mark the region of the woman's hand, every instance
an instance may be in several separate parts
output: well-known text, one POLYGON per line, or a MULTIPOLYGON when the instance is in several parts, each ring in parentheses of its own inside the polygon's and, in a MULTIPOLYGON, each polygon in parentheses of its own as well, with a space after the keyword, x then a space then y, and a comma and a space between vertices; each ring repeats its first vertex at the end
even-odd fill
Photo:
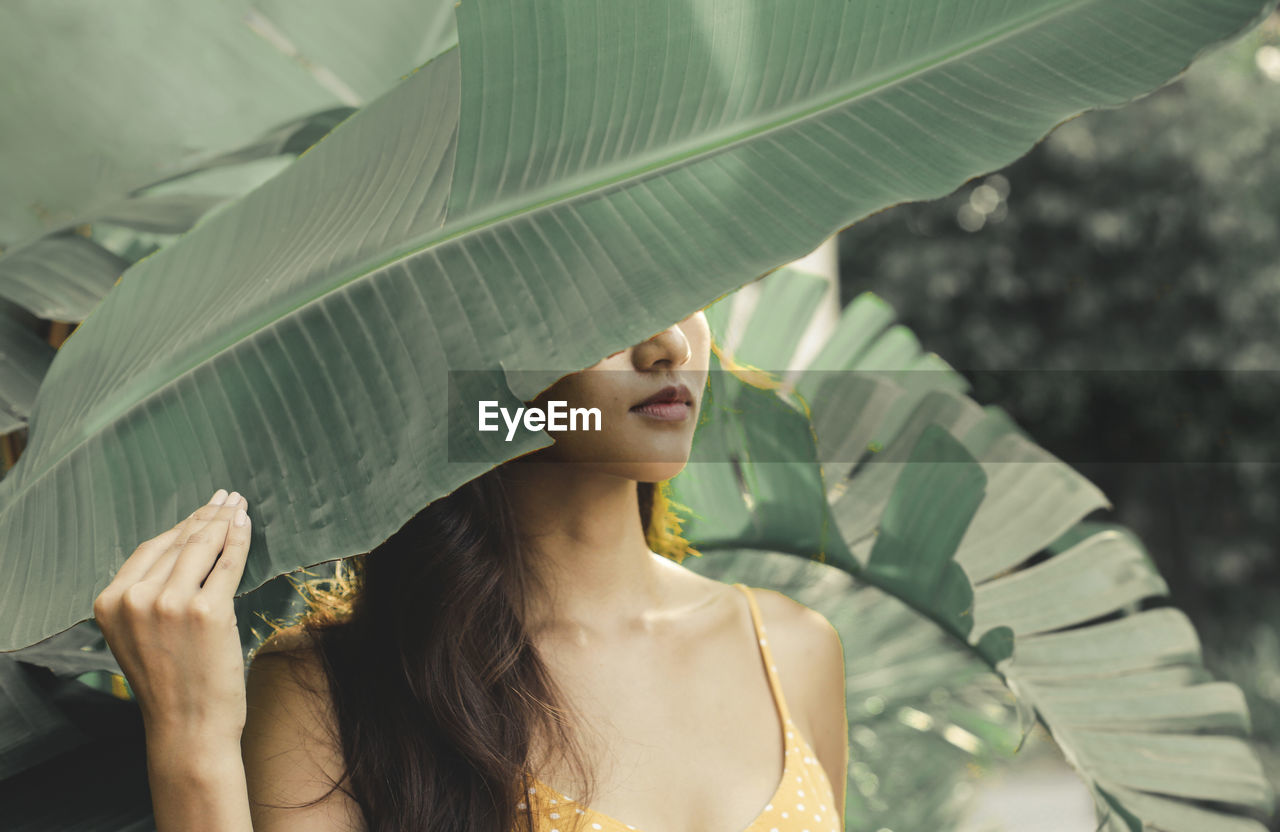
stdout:
POLYGON ((149 742, 158 734, 239 743, 246 717, 244 663, 232 601, 244 569, 251 533, 243 498, 219 488, 212 500, 169 530, 140 544, 93 603, 94 615, 141 708, 149 742))

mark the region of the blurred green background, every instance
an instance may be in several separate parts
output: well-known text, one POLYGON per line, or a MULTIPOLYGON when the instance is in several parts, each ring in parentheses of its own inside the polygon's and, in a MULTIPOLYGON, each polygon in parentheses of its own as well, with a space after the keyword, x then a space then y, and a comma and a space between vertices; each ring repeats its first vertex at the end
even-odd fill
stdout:
POLYGON ((1280 14, 1264 26, 1185 73, 1178 81, 1124 108, 1086 113, 1057 128, 1029 154, 1002 171, 972 181, 943 200, 894 206, 845 230, 839 239, 842 301, 870 289, 885 298, 926 346, 975 382, 975 399, 1004 407, 1040 444, 1099 484, 1117 508, 1109 516, 1138 532, 1170 584, 1173 603, 1189 615, 1202 637, 1207 668, 1244 689, 1268 778, 1280 784, 1280 438, 1280 72, 1280 14), (1117 370, 1165 371, 1148 386, 1117 370), (997 375, 985 391, 977 381, 982 371, 1016 371, 997 375))

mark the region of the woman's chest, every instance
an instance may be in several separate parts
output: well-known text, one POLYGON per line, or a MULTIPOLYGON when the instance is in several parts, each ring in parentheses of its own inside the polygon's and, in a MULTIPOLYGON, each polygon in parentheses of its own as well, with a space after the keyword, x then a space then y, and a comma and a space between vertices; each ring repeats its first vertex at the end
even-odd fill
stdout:
POLYGON ((643 805, 623 813, 615 809, 604 810, 600 803, 591 805, 541 781, 536 781, 528 799, 532 806, 537 832, 568 832, 573 829, 588 832, 841 832, 841 821, 836 811, 833 791, 808 742, 792 729, 781 774, 767 794, 763 791, 727 805, 719 789, 708 788, 688 796, 659 792, 644 795, 643 805), (749 815, 743 810, 753 807, 749 815))
MULTIPOLYGON (((788 740, 758 652, 742 648, 741 640, 701 654, 631 654, 626 661, 575 661, 562 655, 547 660, 550 670, 571 710, 571 721, 596 787, 587 807, 571 798, 579 793, 566 760, 546 761, 534 767, 548 800, 546 818, 552 822, 582 813, 592 816, 582 828, 590 832, 606 829, 658 832, 745 832, 775 798, 788 798, 792 780, 804 767, 800 756, 784 758, 788 740)), ((546 754, 535 750, 533 760, 545 760, 546 754)))

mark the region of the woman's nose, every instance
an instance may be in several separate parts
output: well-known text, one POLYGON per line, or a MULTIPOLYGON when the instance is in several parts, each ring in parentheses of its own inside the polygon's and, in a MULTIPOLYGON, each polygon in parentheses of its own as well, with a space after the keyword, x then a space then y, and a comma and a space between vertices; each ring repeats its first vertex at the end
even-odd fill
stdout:
POLYGON ((640 370, 649 370, 664 364, 669 367, 678 367, 688 362, 692 356, 692 349, 689 341, 682 329, 678 325, 674 325, 638 345, 633 351, 633 365, 640 370))

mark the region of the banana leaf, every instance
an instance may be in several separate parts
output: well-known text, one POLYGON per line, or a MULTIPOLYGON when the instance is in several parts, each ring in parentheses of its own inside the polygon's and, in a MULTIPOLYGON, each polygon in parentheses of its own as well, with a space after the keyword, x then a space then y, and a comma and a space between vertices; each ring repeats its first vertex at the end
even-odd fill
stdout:
POLYGON ((279 175, 133 267, 59 350, 33 407, 29 446, 0 485, 0 569, 17 578, 0 585, 1 649, 19 648, 88 618, 92 601, 137 542, 168 527, 220 485, 241 490, 250 499, 255 539, 241 594, 293 569, 372 549, 427 503, 499 462, 549 443, 547 437, 493 447, 492 463, 453 463, 444 455, 448 370, 487 370, 508 405, 699 308, 751 278, 805 253, 832 232, 889 203, 938 195, 1021 154, 1056 123, 1088 106, 1117 105, 1168 80, 1209 45, 1240 31, 1273 5, 1252 0, 1129 2, 923 3, 804 1, 778 11, 764 4, 669 0, 628 7, 578 0, 528 4, 505 0, 477 0, 456 6, 459 42, 348 119, 279 175), (509 371, 523 371, 509 390, 500 389, 509 371))
POLYGON ((335 108, 280 125, 245 146, 221 153, 165 180, 148 185, 132 195, 0 256, 0 375, 0 435, 23 428, 55 350, 32 333, 32 315, 51 321, 81 322, 113 286, 128 266, 173 240, 173 235, 188 229, 210 210, 243 194, 266 179, 256 163, 282 155, 300 155, 352 112, 353 108, 335 108), (167 192, 165 185, 176 180, 195 181, 211 193, 167 192), (211 177, 200 174, 231 168, 234 175, 211 177), (76 227, 91 227, 92 234, 77 234, 76 227))
POLYGON ((17 305, 0 299, 0 435, 15 430, 26 424, 40 384, 53 358, 54 349, 37 335, 34 318, 17 305))
POLYGON ((75 232, 80 227, 102 224, 170 236, 187 230, 210 210, 243 194, 261 182, 252 163, 274 156, 301 154, 354 110, 350 108, 334 108, 280 125, 244 146, 220 154, 142 188, 125 197, 82 214, 30 242, 11 247, 0 258, 0 295, 44 319, 72 322, 82 321, 142 252, 132 257, 123 256, 90 236, 75 232), (228 185, 225 177, 218 177, 219 187, 208 193, 210 182, 199 174, 231 166, 245 167, 250 175, 228 185), (173 192, 172 182, 192 178, 201 179, 201 192, 173 192))
POLYGON ((7 162, 0 169, 0 246, 14 248, 117 201, 150 183, 210 161, 225 147, 239 147, 276 125, 335 107, 357 107, 385 92, 409 71, 456 42, 451 1, 386 0, 357 4, 318 0, 225 0, 215 3, 192 0, 126 0, 109 4, 56 0, 14 0, 0 6, 0 102, 6 115, 0 123, 0 142, 7 162))

